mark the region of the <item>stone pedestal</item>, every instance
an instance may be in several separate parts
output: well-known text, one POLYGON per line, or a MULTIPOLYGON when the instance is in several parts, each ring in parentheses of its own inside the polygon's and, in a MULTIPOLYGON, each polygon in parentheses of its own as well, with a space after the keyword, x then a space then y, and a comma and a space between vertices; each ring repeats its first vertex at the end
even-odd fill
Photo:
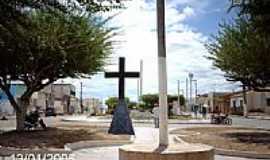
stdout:
POLYGON ((120 99, 118 104, 115 110, 114 109, 114 113, 110 128, 108 132, 111 134, 122 135, 120 134, 134 135, 134 131, 131 119, 129 115, 128 108, 127 104, 124 99, 120 99))
POLYGON ((198 144, 183 144, 179 143, 181 144, 171 144, 167 147, 158 147, 157 145, 151 144, 136 144, 128 145, 124 146, 119 149, 119 160, 214 160, 214 149, 211 147, 206 145, 198 144))

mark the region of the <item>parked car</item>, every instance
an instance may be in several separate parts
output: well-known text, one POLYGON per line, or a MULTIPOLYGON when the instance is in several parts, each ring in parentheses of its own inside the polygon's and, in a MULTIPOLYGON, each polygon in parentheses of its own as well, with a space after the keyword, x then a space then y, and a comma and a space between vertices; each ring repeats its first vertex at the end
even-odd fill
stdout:
POLYGON ((45 115, 46 117, 51 116, 56 116, 56 113, 54 108, 46 108, 45 115))

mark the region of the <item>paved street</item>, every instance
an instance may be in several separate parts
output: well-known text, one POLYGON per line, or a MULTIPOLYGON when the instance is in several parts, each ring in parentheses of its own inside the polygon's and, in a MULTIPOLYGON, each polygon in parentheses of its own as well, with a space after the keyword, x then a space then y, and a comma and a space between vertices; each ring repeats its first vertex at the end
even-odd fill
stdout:
MULTIPOLYGON (((75 156, 77 160, 118 160, 118 150, 119 146, 113 146, 111 147, 107 147, 91 148, 75 151, 75 156)), ((151 143, 155 142, 158 138, 158 129, 154 129, 152 123, 134 123, 136 136, 135 142, 138 143, 144 142, 145 143, 151 143)), ((270 125, 269 120, 243 119, 245 118, 237 117, 233 117, 233 126, 255 127, 270 129, 270 125)), ((5 130, 6 131, 12 129, 14 129, 15 125, 15 118, 11 118, 7 121, 0 121, 0 130, 5 130)), ((171 130, 175 128, 184 128, 189 127, 200 126, 204 125, 208 126, 210 124, 180 124, 172 123, 174 124, 169 124, 169 129, 171 130)), ((57 123, 60 123, 61 118, 65 118, 61 116, 57 117, 53 117, 45 118, 44 119, 48 126, 53 126, 57 123)), ((217 155, 216 157, 215 155, 215 160, 253 160, 251 159, 241 158, 221 156, 217 155)), ((96 125, 100 125, 109 126, 109 122, 103 122, 99 123, 95 122, 81 122, 84 123, 92 123, 96 125)))
POLYGON ((248 127, 259 128, 270 129, 270 120, 266 120, 252 119, 248 119, 241 117, 232 117, 233 121, 233 125, 236 126, 241 126, 248 127))

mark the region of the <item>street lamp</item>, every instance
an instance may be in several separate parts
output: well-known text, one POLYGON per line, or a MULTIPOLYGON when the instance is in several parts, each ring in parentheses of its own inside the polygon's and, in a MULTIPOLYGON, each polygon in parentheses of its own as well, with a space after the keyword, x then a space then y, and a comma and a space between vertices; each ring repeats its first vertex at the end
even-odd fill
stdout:
POLYGON ((194 101, 196 101, 193 103, 197 104, 197 90, 198 92, 197 85, 197 80, 193 80, 191 81, 195 82, 195 97, 194 101))
POLYGON ((191 108, 192 105, 192 80, 194 76, 193 73, 189 73, 188 75, 190 83, 190 91, 189 104, 191 108))

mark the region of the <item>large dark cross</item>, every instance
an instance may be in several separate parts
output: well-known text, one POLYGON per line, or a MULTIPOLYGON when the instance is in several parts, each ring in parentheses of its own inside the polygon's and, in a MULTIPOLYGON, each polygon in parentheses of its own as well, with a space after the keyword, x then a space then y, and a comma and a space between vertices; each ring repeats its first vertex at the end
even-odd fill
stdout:
POLYGON ((105 78, 119 78, 119 89, 118 93, 119 97, 119 100, 121 100, 125 98, 125 78, 138 78, 140 77, 140 73, 138 72, 125 72, 125 59, 124 57, 120 57, 119 60, 119 72, 105 72, 105 78))
POLYGON ((114 134, 124 134, 133 135, 135 134, 134 131, 132 124, 132 122, 129 116, 128 107, 127 109, 127 104, 125 101, 125 78, 137 78, 140 76, 139 72, 125 72, 125 59, 124 57, 120 57, 119 60, 119 72, 105 72, 105 78, 119 78, 119 97, 117 107, 115 108, 113 117, 109 131, 109 133, 114 134))

